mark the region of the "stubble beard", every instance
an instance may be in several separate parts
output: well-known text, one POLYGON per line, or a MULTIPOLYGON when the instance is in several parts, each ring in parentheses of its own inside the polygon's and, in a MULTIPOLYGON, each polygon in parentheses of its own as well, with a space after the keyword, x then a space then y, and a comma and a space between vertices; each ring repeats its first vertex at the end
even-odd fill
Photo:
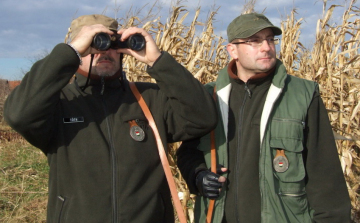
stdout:
POLYGON ((97 66, 95 66, 95 75, 99 76, 100 77, 110 77, 117 73, 116 67, 114 63, 115 61, 110 57, 105 56, 98 59, 97 63, 103 60, 108 60, 112 62, 112 64, 97 64, 97 66))
POLYGON ((97 70, 95 74, 96 75, 100 77, 109 77, 113 76, 116 72, 116 71, 100 70, 101 71, 97 70))

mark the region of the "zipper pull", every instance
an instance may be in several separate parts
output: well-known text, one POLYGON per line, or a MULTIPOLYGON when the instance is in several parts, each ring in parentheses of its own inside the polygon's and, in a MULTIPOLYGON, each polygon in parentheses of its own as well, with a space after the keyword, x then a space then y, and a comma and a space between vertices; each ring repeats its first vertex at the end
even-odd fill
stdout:
POLYGON ((249 98, 251 98, 252 94, 251 90, 248 88, 247 83, 245 83, 245 89, 248 94, 249 98))
POLYGON ((104 93, 105 83, 104 76, 102 76, 101 79, 101 84, 102 86, 100 95, 103 95, 104 93))
POLYGON ((306 126, 306 123, 303 121, 301 122, 302 124, 304 130, 306 126))

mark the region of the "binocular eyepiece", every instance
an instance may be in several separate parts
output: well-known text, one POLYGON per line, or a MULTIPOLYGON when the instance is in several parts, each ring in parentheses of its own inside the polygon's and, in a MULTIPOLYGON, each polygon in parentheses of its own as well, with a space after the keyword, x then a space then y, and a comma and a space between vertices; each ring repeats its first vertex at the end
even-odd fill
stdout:
POLYGON ((127 39, 124 41, 120 41, 121 35, 116 33, 115 32, 112 36, 106 33, 101 32, 96 34, 93 39, 91 46, 96 49, 100 51, 105 51, 109 49, 129 48, 135 51, 139 51, 145 48, 145 38, 140 34, 136 34, 132 35, 127 39))

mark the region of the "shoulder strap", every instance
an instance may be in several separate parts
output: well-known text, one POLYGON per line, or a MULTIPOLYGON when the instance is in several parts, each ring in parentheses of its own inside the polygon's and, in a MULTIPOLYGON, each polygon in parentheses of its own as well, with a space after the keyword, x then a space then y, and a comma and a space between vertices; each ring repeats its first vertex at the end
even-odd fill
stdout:
POLYGON ((129 82, 130 87, 137 100, 145 115, 148 121, 150 126, 152 129, 157 143, 160 159, 162 163, 163 167, 168 183, 171 193, 173 200, 173 201, 180 223, 185 223, 187 222, 178 195, 174 179, 166 156, 164 147, 159 134, 156 124, 150 111, 143 98, 139 92, 134 82, 129 82))
MULTIPOLYGON (((211 172, 216 173, 216 154, 215 135, 215 130, 212 130, 210 134, 211 144, 211 172)), ((215 199, 210 199, 209 204, 206 221, 206 223, 211 223, 212 219, 212 216, 215 203, 215 199)), ((213 97, 216 103, 216 86, 214 86, 213 95, 213 97)))

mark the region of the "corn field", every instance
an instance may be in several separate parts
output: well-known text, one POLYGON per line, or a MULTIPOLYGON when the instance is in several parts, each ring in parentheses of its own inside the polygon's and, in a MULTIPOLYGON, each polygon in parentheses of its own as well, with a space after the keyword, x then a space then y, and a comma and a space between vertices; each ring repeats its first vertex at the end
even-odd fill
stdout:
MULTIPOLYGON (((344 6, 331 5, 327 8, 325 0, 322 18, 317 21, 316 38, 315 42, 310 48, 306 48, 299 40, 303 18, 296 18, 297 13, 295 8, 282 22, 281 27, 283 33, 281 37, 281 43, 277 57, 282 60, 289 74, 303 78, 315 81, 319 84, 321 95, 326 106, 335 137, 339 155, 351 200, 352 208, 352 218, 354 222, 360 222, 360 206, 359 202, 360 184, 360 132, 359 128, 360 122, 360 81, 359 77, 360 61, 359 50, 360 38, 360 10, 355 5, 356 0, 352 0, 349 5, 344 11, 340 25, 334 25, 330 22, 335 8, 344 6)), ((230 59, 225 47, 227 41, 219 36, 215 35, 213 23, 217 10, 210 12, 206 22, 199 22, 200 7, 197 9, 195 15, 189 25, 184 22, 189 13, 185 6, 173 6, 166 23, 161 22, 159 17, 146 22, 135 15, 123 20, 124 27, 136 26, 145 28, 154 38, 161 50, 169 52, 201 82, 205 84, 216 80, 218 71, 227 65, 230 59)), ((176 166, 176 150, 181 143, 169 144, 169 160, 182 203, 188 220, 192 223, 194 198, 188 191, 186 184, 176 166)), ((156 82, 145 72, 146 65, 137 61, 132 57, 124 56, 124 67, 129 81, 141 81, 156 82)), ((247 12, 253 10, 251 4, 245 7, 247 12)))
MULTIPOLYGON (((359 73, 360 65, 359 47, 360 43, 360 25, 359 8, 355 7, 355 0, 350 2, 349 8, 344 8, 341 25, 333 26, 330 22, 334 9, 342 6, 332 5, 326 9, 326 0, 324 6, 323 17, 317 21, 316 38, 315 42, 309 50, 299 40, 301 33, 301 25, 304 18, 296 18, 296 8, 281 23, 282 32, 280 50, 277 57, 282 60, 289 74, 303 78, 315 81, 319 84, 322 98, 328 111, 330 120, 336 140, 339 156, 347 183, 352 205, 352 217, 354 221, 360 221, 360 206, 359 202, 360 182, 360 132, 359 128, 360 120, 360 77, 359 73)), ((198 22, 200 7, 196 12, 190 25, 182 24, 188 15, 186 8, 178 6, 174 8, 167 22, 163 25, 158 19, 147 23, 142 26, 152 34, 161 50, 168 51, 200 81, 204 84, 215 80, 220 69, 226 66, 230 59, 225 48, 226 40, 214 34, 213 19, 216 15, 216 11, 211 12, 205 24, 198 22), (198 27, 202 29, 200 35, 195 34, 198 27)), ((181 175, 175 164, 175 153, 180 144, 176 143, 169 146, 170 152, 169 159, 181 199, 188 218, 192 222, 193 208, 193 200, 181 175)), ((155 82, 145 73, 145 65, 141 64, 131 57, 126 57, 125 61, 128 77, 131 81, 148 81, 155 82)), ((139 25, 136 17, 128 21, 127 26, 139 25)), ((244 11, 252 11, 253 0, 244 11)))

